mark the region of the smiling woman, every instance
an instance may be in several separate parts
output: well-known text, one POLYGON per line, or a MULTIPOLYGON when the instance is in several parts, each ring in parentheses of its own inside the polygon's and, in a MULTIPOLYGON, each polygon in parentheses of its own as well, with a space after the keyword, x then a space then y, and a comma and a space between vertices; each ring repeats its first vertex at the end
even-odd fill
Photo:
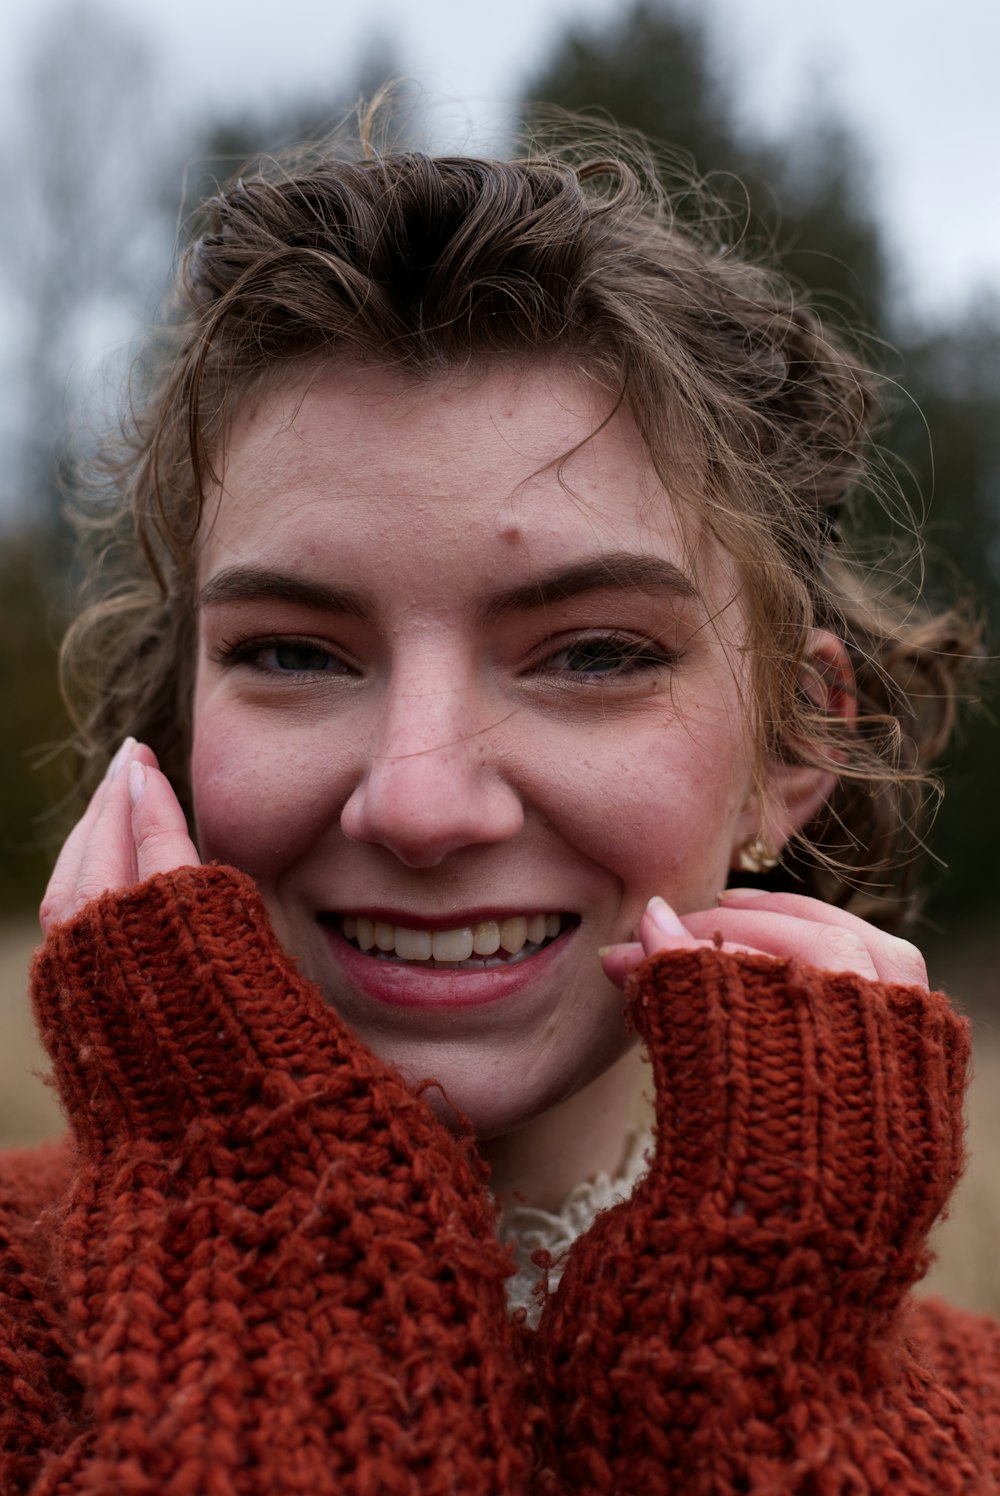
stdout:
POLYGON ((745 628, 730 566, 716 547, 701 546, 700 586, 683 570, 689 547, 630 417, 569 371, 542 363, 441 376, 415 387, 411 376, 347 364, 266 396, 236 419, 200 553, 199 649, 194 693, 191 786, 200 854, 239 866, 255 878, 278 937, 359 1036, 416 1082, 434 1076, 443 1113, 463 1112, 481 1141, 504 1136, 505 1174, 493 1183, 555 1208, 580 1177, 617 1166, 639 1059, 597 952, 632 937, 653 888, 687 911, 710 906, 739 847, 761 823, 738 645, 745 628), (575 1116, 558 1164, 538 1149, 531 1124, 559 1107, 575 1116), (561 933, 526 960, 527 918, 557 917, 561 933), (445 930, 471 946, 441 971, 432 947, 445 930), (359 949, 357 920, 379 925, 389 960, 359 949), (475 926, 498 929, 490 959, 471 959, 475 926), (546 1199, 531 1184, 540 1168, 546 1177, 546 1199), (355 920, 355 939, 344 939, 343 915, 355 920), (601 1118, 599 1139, 580 1121, 601 1118), (658 826, 669 804, 670 837, 658 826))
POLYGON ((927 1263, 926 1235, 959 1173, 966 1028, 927 982, 919 951, 845 907, 880 892, 888 921, 930 758, 950 719, 958 621, 876 599, 841 553, 836 517, 862 474, 870 381, 777 282, 673 226, 666 202, 622 162, 436 160, 369 153, 237 181, 182 264, 171 350, 117 482, 127 576, 83 615, 68 644, 70 664, 89 661, 91 701, 79 742, 100 766, 127 732, 57 863, 46 897, 34 995, 74 1134, 69 1149, 2 1164, 0 1479, 4 1490, 422 1493, 973 1491, 992 1489, 999 1461, 996 1327, 906 1298, 927 1263), (644 1074, 655 1088, 655 1131, 629 1126, 644 1074), (734 876, 768 870, 769 884, 727 889, 734 876))

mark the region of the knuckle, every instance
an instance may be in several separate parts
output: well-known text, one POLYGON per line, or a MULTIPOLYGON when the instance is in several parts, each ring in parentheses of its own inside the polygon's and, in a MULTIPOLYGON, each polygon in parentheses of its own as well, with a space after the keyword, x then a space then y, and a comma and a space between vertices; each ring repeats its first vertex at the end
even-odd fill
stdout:
POLYGON ((73 891, 63 879, 54 877, 50 880, 40 903, 38 913, 40 925, 45 933, 54 925, 65 920, 74 912, 72 896, 73 891))
POLYGON ((137 849, 143 852, 153 852, 169 843, 172 837, 171 831, 157 821, 140 827, 136 827, 135 838, 137 849))
POLYGON ((185 860, 184 850, 177 832, 157 822, 136 832, 136 846, 139 875, 144 878, 155 872, 167 870, 185 860))
POLYGON ((926 985, 927 977, 926 966, 923 955, 919 948, 908 940, 897 937, 889 937, 891 942, 890 947, 894 966, 899 973, 898 981, 919 985, 926 985))
POLYGON ((68 901, 69 907, 68 914, 75 914, 88 903, 104 894, 113 886, 109 878, 100 876, 81 877, 74 891, 72 900, 68 901))
POLYGON ((861 962, 870 967, 872 963, 870 953, 866 944, 862 937, 852 930, 836 927, 830 927, 828 937, 828 950, 834 959, 843 961, 846 967, 854 968, 861 962))
POLYGON ((53 895, 46 893, 41 902, 38 913, 39 922, 44 933, 47 933, 51 926, 59 921, 59 912, 62 906, 62 900, 57 898, 53 895))
POLYGON ((134 816, 132 824, 133 836, 137 851, 142 851, 155 842, 160 832, 159 826, 154 822, 140 819, 134 816))

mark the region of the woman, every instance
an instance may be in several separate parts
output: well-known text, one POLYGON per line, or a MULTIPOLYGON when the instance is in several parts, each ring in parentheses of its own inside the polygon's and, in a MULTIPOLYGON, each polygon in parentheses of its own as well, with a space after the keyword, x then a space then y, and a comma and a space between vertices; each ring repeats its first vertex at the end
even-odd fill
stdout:
POLYGON ((962 1492, 994 1489, 1000 1457, 996 1327, 906 1300, 959 1167, 966 1028, 928 987, 919 952, 845 907, 895 859, 939 729, 920 704, 932 681, 947 715, 956 622, 877 605, 838 553, 837 513, 862 472, 871 389, 860 369, 772 279, 673 225, 667 205, 621 162, 435 160, 373 154, 234 184, 180 268, 171 347, 104 522, 127 556, 69 642, 70 659, 90 661, 93 707, 83 735, 96 759, 129 733, 59 858, 45 902, 34 996, 72 1128, 66 1149, 7 1158, 4 1170, 2 1489, 34 1492, 962 1492), (632 1136, 628 1119, 645 1054, 656 1086, 656 1137, 632 1136), (781 860, 788 871, 770 886, 724 887, 781 860))

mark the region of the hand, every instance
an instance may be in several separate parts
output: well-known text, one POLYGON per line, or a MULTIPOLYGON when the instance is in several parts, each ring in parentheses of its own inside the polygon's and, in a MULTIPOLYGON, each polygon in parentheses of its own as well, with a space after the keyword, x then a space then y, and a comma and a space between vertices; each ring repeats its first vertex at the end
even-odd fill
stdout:
POLYGON ((727 952, 794 958, 806 965, 833 972, 851 972, 871 980, 927 988, 927 972, 921 953, 911 943, 890 935, 854 915, 810 897, 748 889, 728 889, 719 896, 720 908, 686 914, 682 919, 660 898, 652 898, 640 922, 638 942, 609 946, 602 958, 607 977, 619 986, 636 966, 653 953, 719 946, 727 952))
POLYGON ((73 917, 85 904, 105 891, 130 887, 158 873, 186 865, 198 865, 202 860, 189 836, 184 814, 166 777, 159 770, 152 750, 128 737, 115 756, 82 817, 68 837, 57 860, 38 914, 43 932, 73 917))

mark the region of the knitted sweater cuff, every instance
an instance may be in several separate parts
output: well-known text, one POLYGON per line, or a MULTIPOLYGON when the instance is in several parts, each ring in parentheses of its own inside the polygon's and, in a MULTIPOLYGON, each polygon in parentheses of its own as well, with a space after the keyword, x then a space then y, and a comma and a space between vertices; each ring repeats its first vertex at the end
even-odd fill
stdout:
POLYGON ((278 944, 252 880, 228 867, 183 867, 125 892, 107 893, 85 907, 74 919, 54 929, 34 960, 32 986, 37 1022, 52 1057, 59 1090, 78 1138, 99 1141, 124 1135, 169 1138, 204 1110, 235 1112, 253 1098, 267 1075, 282 1071, 307 1084, 308 1076, 353 1066, 360 1071, 377 1064, 324 1002, 316 986, 304 980, 278 944))
POLYGON ((850 973, 828 974, 795 962, 701 950, 656 956, 638 969, 628 988, 634 1020, 647 1045, 656 1077, 656 1156, 634 1202, 640 1213, 651 1208, 660 1221, 695 1223, 706 1239, 753 1257, 768 1256, 768 1243, 804 1271, 842 1274, 871 1299, 890 1281, 897 1297, 925 1269, 925 1237, 956 1183, 963 1161, 962 1101, 969 1060, 968 1025, 939 993, 869 981, 850 973))

